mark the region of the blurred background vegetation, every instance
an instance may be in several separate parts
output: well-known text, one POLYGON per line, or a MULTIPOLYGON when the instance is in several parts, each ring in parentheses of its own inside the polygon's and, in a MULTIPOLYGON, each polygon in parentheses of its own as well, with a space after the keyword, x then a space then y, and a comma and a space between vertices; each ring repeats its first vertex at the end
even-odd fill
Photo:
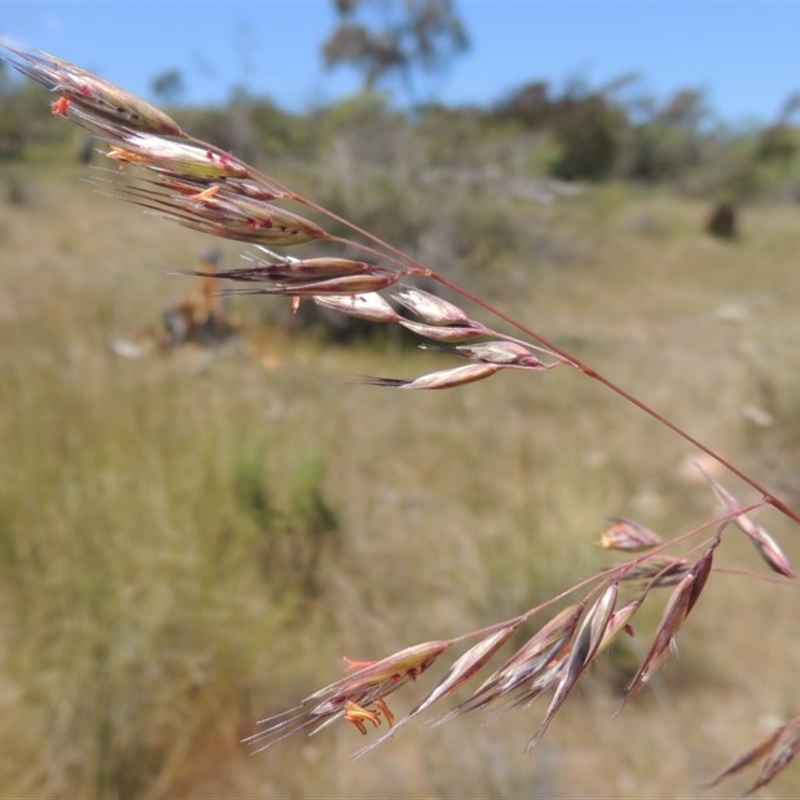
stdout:
MULTIPOLYGON (((102 160, 79 130, 50 116, 48 95, 0 64, 0 693, 0 795, 11 797, 705 797, 698 784, 772 724, 799 709, 797 604, 784 588, 722 573, 714 577, 663 679, 615 721, 608 718, 661 610, 646 608, 637 637, 615 650, 568 705, 534 757, 521 752, 538 719, 536 709, 503 717, 490 729, 467 717, 437 730, 408 730, 365 760, 349 761, 361 738, 343 726, 251 759, 239 743, 259 718, 282 710, 339 675, 342 657, 377 658, 414 642, 451 636, 523 611, 609 562, 595 545, 606 515, 631 515, 668 537, 713 516, 711 494, 688 477, 681 443, 576 374, 508 375, 448 394, 385 393, 348 384, 352 374, 417 375, 446 364, 408 340, 305 309, 295 320, 281 301, 239 300, 229 311, 240 333, 216 347, 185 346, 124 360, 109 344, 157 325, 163 305, 186 291, 189 279, 167 275, 215 242, 140 213, 80 184, 102 160)), ((329 68, 351 64, 363 71, 363 92, 330 106, 294 115, 240 87, 224 107, 186 107, 176 70, 153 77, 153 92, 188 131, 252 161, 255 165, 510 311, 600 368, 768 482, 792 503, 800 503, 800 324, 796 301, 800 287, 800 144, 795 94, 771 124, 741 131, 718 119, 698 88, 686 87, 663 99, 644 94, 634 73, 599 87, 572 78, 557 86, 532 77, 488 107, 447 107, 419 99, 427 75, 456 63, 470 41, 451 3, 420 3, 383 28, 357 2, 338 0, 339 22, 321 54, 329 68), (728 224, 708 226, 721 206, 728 224)), ((726 566, 760 572, 751 547, 733 539, 725 548, 726 566)), ((763 521, 799 563, 798 531, 767 514, 763 521)), ((791 772, 775 784, 776 797, 800 793, 800 778, 791 772)), ((242 248, 221 244, 224 263, 234 265, 242 248)))

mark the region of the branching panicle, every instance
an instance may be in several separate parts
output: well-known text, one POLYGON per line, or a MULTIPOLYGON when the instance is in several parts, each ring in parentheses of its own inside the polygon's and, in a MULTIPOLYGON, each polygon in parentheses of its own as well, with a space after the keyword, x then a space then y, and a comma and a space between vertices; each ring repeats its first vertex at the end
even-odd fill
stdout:
MULTIPOLYGON (((627 560, 590 577, 550 601, 515 617, 451 639, 433 641, 402 649, 375 662, 348 662, 345 676, 315 692, 285 713, 258 722, 259 730, 244 741, 258 752, 298 733, 314 734, 343 719, 364 736, 385 723, 382 734, 357 753, 365 754, 415 718, 474 682, 478 686, 435 721, 437 725, 470 712, 527 708, 548 692, 552 698, 527 748, 534 749, 580 679, 623 631, 631 634, 640 608, 653 597, 664 600, 663 587, 673 587, 644 658, 627 687, 623 705, 635 698, 667 659, 685 622, 712 575, 714 559, 729 526, 743 532, 772 571, 797 585, 796 573, 776 541, 747 514, 759 505, 770 505, 800 525, 800 515, 744 471, 580 359, 417 260, 233 156, 188 135, 164 112, 93 74, 47 53, 0 44, 13 67, 58 95, 51 108, 105 141, 122 183, 120 197, 190 229, 256 245, 247 256, 252 266, 220 272, 189 273, 247 285, 227 293, 285 295, 295 307, 302 300, 371 322, 398 325, 420 337, 424 349, 470 362, 408 379, 365 377, 360 382, 372 386, 423 390, 459 388, 509 369, 543 372, 565 365, 605 386, 710 457, 757 492, 761 500, 746 508, 704 470, 704 474, 723 511, 722 518, 666 540, 644 525, 622 517, 611 518, 599 542, 604 549, 625 553, 627 560), (452 662, 444 676, 418 705, 397 720, 386 700, 471 638, 478 641, 452 662), (514 336, 475 319, 457 304, 413 285, 420 274, 514 330, 514 336), (353 260, 334 254, 309 258, 288 257, 265 249, 311 243, 328 248, 347 244, 366 260, 353 260), (502 661, 498 654, 538 613, 582 591, 502 661), (716 534, 678 555, 663 552, 683 545, 712 524, 719 524, 716 534), (346 225, 349 237, 331 234, 325 224, 346 225), (283 207, 283 203, 302 207, 309 218, 283 207)), ((800 745, 800 716, 771 732, 712 781, 711 786, 763 758, 763 769, 749 793, 767 784, 795 757, 800 745)))

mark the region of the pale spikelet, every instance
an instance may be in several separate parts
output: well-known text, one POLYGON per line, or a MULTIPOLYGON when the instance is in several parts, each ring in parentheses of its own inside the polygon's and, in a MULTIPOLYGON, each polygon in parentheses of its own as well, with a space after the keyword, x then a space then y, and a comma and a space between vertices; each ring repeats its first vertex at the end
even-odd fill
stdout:
POLYGON ((643 596, 632 600, 613 612, 604 633, 603 638, 597 650, 597 655, 605 651, 614 641, 619 634, 624 631, 632 636, 634 632, 629 622, 635 614, 640 608, 643 601, 643 596))
POLYGON ((365 732, 363 725, 365 719, 377 725, 383 717, 391 724, 392 716, 385 704, 384 698, 410 681, 415 680, 433 664, 451 646, 450 642, 437 640, 406 648, 379 661, 365 663, 345 677, 315 692, 293 708, 279 715, 262 720, 257 724, 265 727, 244 740, 258 753, 302 731, 307 731, 311 734, 318 732, 341 719, 353 722, 360 731, 365 732))
POLYGON ((378 661, 366 663, 342 679, 312 695, 314 699, 329 692, 331 688, 348 693, 370 687, 381 686, 388 681, 396 683, 399 678, 414 680, 430 667, 445 652, 451 647, 451 642, 443 640, 435 640, 405 648, 378 661))
POLYGON ((380 294, 373 292, 359 294, 351 295, 314 296, 313 300, 318 305, 325 308, 341 312, 353 317, 375 322, 391 323, 400 320, 399 315, 380 294))
POLYGON ((35 49, 26 52, 10 46, 7 42, 0 41, 0 47, 14 55, 8 59, 16 69, 48 89, 60 95, 60 100, 53 103, 53 113, 66 115, 72 106, 79 108, 90 118, 95 117, 122 124, 130 129, 183 138, 184 133, 174 120, 159 109, 124 89, 64 60, 35 49))
POLYGON ((486 335, 488 331, 485 327, 477 323, 468 323, 459 325, 439 326, 416 322, 402 318, 398 320, 399 324, 418 335, 438 342, 453 343, 480 337, 486 335))
POLYGON ((431 345, 421 345, 422 349, 453 354, 480 363, 495 364, 512 367, 535 369, 547 369, 557 364, 546 364, 533 353, 531 349, 519 343, 503 340, 494 340, 471 345, 463 345, 452 348, 447 348, 431 345))
MULTIPOLYGON (((763 527, 756 523, 746 514, 735 514, 734 523, 751 541, 766 564, 775 572, 789 578, 795 578, 796 574, 787 557, 772 537, 763 527)), ((736 513, 741 507, 735 497, 710 476, 704 468, 698 464, 698 468, 704 475, 726 511, 736 513)))
POLYGON ((788 578, 797 578, 796 574, 787 557, 781 549, 768 533, 760 526, 757 525, 753 534, 749 534, 752 541, 765 563, 774 571, 788 578))
POLYGON ((540 726, 528 743, 526 750, 531 751, 540 741, 558 710, 560 709, 570 692, 596 655, 604 636, 616 603, 618 592, 617 584, 615 583, 607 587, 586 615, 576 635, 573 646, 561 675, 558 686, 540 726))
POLYGON ((506 643, 520 624, 516 622, 500 629, 484 638, 457 659, 442 679, 421 703, 417 705, 402 718, 398 720, 392 729, 376 740, 356 753, 355 758, 361 757, 393 735, 402 727, 427 709, 437 701, 455 691, 481 669, 502 646, 506 643))
POLYGON ((457 306, 421 289, 415 288, 409 288, 392 296, 395 300, 425 322, 430 325, 473 324, 465 312, 457 306))
POLYGON ((600 543, 603 548, 626 551, 635 551, 646 550, 659 544, 663 541, 660 536, 640 523, 620 517, 613 517, 608 519, 609 525, 601 536, 600 543))
POLYGON ((491 364, 471 364, 466 366, 429 373, 414 379, 398 379, 378 377, 363 377, 360 382, 370 385, 393 388, 423 390, 433 390, 453 388, 475 382, 489 377, 500 371, 503 367, 491 364))
MULTIPOLYGON (((124 144, 112 145, 106 156, 123 164, 131 164, 144 167, 189 181, 193 179, 208 182, 228 178, 248 178, 251 174, 250 168, 245 164, 231 155, 208 147, 202 147, 182 141, 176 141, 147 133, 130 133, 124 137, 124 144)), ((230 196, 238 196, 241 185, 237 183, 233 192, 226 184, 226 190, 230 196)), ((184 191, 191 189, 191 184, 183 184, 184 191)), ((178 188, 179 184, 172 184, 173 188, 178 188)))

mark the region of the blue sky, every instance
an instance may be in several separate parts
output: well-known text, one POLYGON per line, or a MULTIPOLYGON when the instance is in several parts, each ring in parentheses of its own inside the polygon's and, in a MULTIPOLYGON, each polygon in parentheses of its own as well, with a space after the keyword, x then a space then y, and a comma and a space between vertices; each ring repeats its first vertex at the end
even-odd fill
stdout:
MULTIPOLYGON (((578 75, 595 87, 630 70, 640 74, 643 88, 660 98, 683 86, 703 88, 714 111, 732 123, 774 120, 784 100, 800 86, 800 3, 763 0, 732 2, 659 2, 655 0, 535 2, 531 0, 457 0, 457 9, 471 37, 472 51, 459 59, 438 87, 438 98, 449 103, 491 103, 529 80, 544 78, 557 86, 578 75)), ((90 69, 140 95, 151 97, 152 78, 171 68, 183 73, 186 102, 222 102, 238 84, 295 112, 338 98, 358 87, 357 76, 347 70, 325 72, 319 49, 336 22, 331 0, 202 1, 38 2, 34 0, 0 0, 0 34, 46 50, 90 69)))

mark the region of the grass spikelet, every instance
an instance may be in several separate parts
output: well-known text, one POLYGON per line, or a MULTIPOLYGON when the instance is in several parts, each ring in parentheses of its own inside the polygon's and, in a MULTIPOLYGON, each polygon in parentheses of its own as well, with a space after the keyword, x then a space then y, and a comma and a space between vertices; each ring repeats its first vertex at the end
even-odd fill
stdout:
POLYGON ((408 288, 396 294, 392 298, 429 325, 473 324, 464 311, 454 304, 444 300, 435 295, 418 288, 408 288))
POLYGON ((800 748, 800 716, 797 716, 784 726, 780 731, 768 754, 767 758, 757 779, 745 792, 745 796, 750 796, 764 786, 768 784, 792 762, 800 748))
POLYGON ((766 564, 775 572, 793 580, 797 575, 786 555, 770 535, 761 526, 756 525, 752 534, 748 534, 757 550, 766 564))
POLYGON ((753 521, 747 514, 737 513, 741 507, 736 498, 716 481, 698 464, 699 468, 711 486, 714 492, 726 511, 735 514, 734 523, 752 542, 764 562, 775 572, 788 578, 795 578, 796 574, 785 554, 769 533, 761 526, 753 521))
POLYGON ((637 695, 665 660, 679 630, 698 599, 706 583, 712 565, 714 546, 712 546, 692 567, 673 591, 666 605, 652 642, 639 668, 626 689, 623 706, 637 695))
POLYGON ((727 778, 745 769, 758 760, 765 759, 757 778, 742 795, 750 796, 769 783, 792 762, 800 748, 800 714, 785 724, 775 728, 749 748, 732 763, 705 785, 708 788, 713 788, 727 778))
POLYGON ((659 535, 637 522, 619 517, 613 517, 608 520, 609 525, 601 536, 600 543, 603 548, 626 551, 639 551, 649 549, 661 543, 662 539, 659 535))
POLYGON ((682 580, 689 570, 689 563, 685 558, 664 556, 652 556, 643 561, 625 567, 619 578, 620 581, 641 581, 646 582, 649 588, 673 586, 682 580))
POLYGON ((518 650, 480 685, 471 696, 441 718, 435 724, 441 724, 461 714, 482 708, 512 694, 524 684, 531 685, 545 672, 559 653, 567 647, 574 634, 587 603, 582 601, 568 606, 540 629, 518 650))
POLYGON ((398 319, 399 324, 420 336, 437 342, 450 343, 460 342, 486 335, 490 332, 483 325, 470 323, 459 325, 437 326, 405 319, 398 319))
POLYGON ((353 317, 375 322, 391 323, 399 321, 399 316, 389 303, 379 294, 374 292, 346 295, 314 296, 313 300, 317 305, 346 314, 353 317))
POLYGON ((311 298, 324 295, 341 296, 378 292, 389 287, 398 281, 402 277, 392 271, 385 270, 371 274, 346 276, 339 277, 302 283, 298 282, 277 282, 273 285, 254 288, 228 290, 222 293, 229 295, 264 295, 287 296, 302 298, 311 298))
POLYGON ((558 686, 543 720, 538 729, 528 743, 526 749, 529 752, 533 750, 544 735, 552 720, 577 682, 594 658, 604 637, 616 603, 618 592, 618 584, 614 583, 607 587, 586 615, 576 635, 574 643, 559 680, 558 686))
POLYGON ((26 52, 10 46, 7 42, 0 40, 0 47, 13 54, 11 62, 16 69, 46 88, 60 95, 60 100, 53 104, 53 113, 66 115, 72 106, 82 109, 89 118, 96 117, 125 125, 129 129, 161 135, 180 137, 185 135, 176 122, 158 108, 116 85, 67 61, 35 49, 26 52))
MULTIPOLYGON (((251 172, 248 166, 231 155, 210 147, 203 147, 184 141, 177 141, 146 133, 132 133, 124 137, 124 143, 110 147, 107 157, 124 165, 135 165, 182 179, 184 183, 174 183, 173 188, 187 189, 186 181, 201 181, 205 184, 222 179, 250 177, 251 172)), ((227 188, 228 195, 241 195, 241 192, 227 188)), ((235 189, 243 185, 237 182, 235 189)))
POLYGON ((293 708, 283 713, 257 722, 263 728, 242 741, 252 747, 254 752, 260 752, 300 732, 317 733, 340 719, 350 721, 363 733, 365 720, 378 725, 382 716, 390 723, 393 717, 388 710, 384 698, 410 681, 414 681, 436 662, 440 656, 450 648, 451 642, 438 640, 412 646, 378 661, 361 663, 345 677, 326 686, 306 698, 293 708))
POLYGON ((151 188, 137 184, 132 184, 122 190, 127 199, 190 228, 221 237, 260 245, 287 246, 332 238, 329 234, 310 220, 269 203, 222 191, 212 194, 191 196, 163 191, 157 186, 151 188))
POLYGON ((781 725, 771 731, 744 752, 726 768, 705 784, 705 788, 713 788, 727 778, 741 771, 770 753, 786 725, 781 725))
MULTIPOLYGON (((259 266, 212 272, 197 270, 187 270, 181 273, 224 280, 250 282, 272 282, 284 285, 299 284, 307 284, 316 280, 327 280, 349 276, 382 275, 395 272, 368 263, 339 258, 314 258, 310 259, 285 259, 276 264, 259 261, 259 266)), ((384 301, 385 307, 391 307, 384 301)))
POLYGON ((631 619, 640 608, 644 598, 638 597, 628 602, 618 609, 613 612, 607 626, 597 650, 597 655, 605 651, 614 641, 619 634, 623 631, 633 636, 633 629, 630 624, 631 619))
POLYGON ((360 382, 369 385, 392 388, 422 390, 436 390, 453 388, 488 378, 504 368, 493 364, 471 364, 466 366, 429 373, 414 379, 398 379, 378 377, 363 377, 360 382))
POLYGON ((510 638, 518 627, 519 621, 504 627, 484 638, 455 661, 446 674, 425 699, 394 724, 393 729, 357 752, 354 757, 359 758, 395 734, 400 727, 404 726, 439 700, 455 691, 481 669, 510 638))
POLYGON ((438 346, 421 345, 422 349, 450 353, 479 363, 494 364, 512 367, 534 369, 548 369, 559 365, 559 362, 547 364, 537 357, 530 348, 519 343, 503 340, 496 340, 470 345, 461 345, 451 349, 438 346))

